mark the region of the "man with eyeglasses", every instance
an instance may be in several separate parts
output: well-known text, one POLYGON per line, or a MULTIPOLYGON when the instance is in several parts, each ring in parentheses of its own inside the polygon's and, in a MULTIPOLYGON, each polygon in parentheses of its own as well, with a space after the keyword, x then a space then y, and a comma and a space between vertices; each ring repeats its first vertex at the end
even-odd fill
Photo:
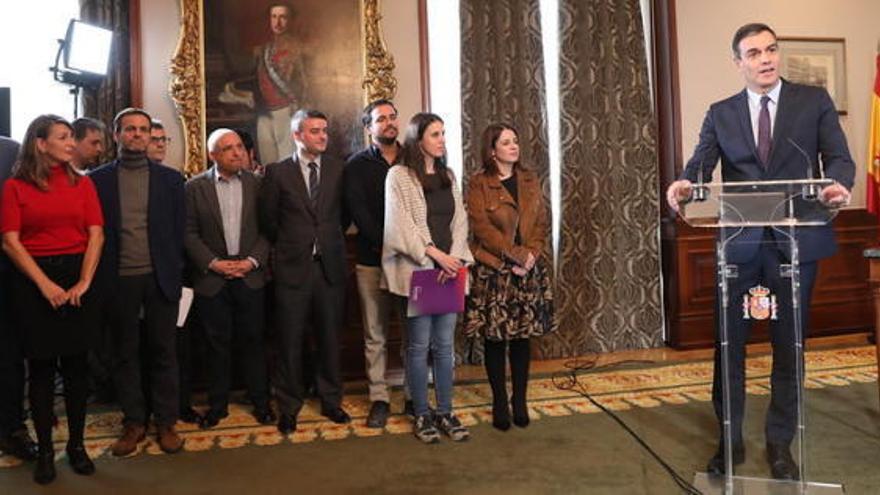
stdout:
POLYGON ((164 126, 160 120, 156 119, 152 119, 150 125, 150 134, 146 152, 147 158, 155 162, 165 164, 165 160, 167 151, 167 145, 171 143, 171 138, 167 137, 164 126))

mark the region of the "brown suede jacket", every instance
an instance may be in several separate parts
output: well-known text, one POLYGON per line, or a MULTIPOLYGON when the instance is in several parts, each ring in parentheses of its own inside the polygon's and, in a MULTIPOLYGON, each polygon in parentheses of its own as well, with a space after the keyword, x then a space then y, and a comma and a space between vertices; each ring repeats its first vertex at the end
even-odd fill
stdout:
POLYGON ((539 178, 534 172, 517 167, 517 189, 518 199, 516 203, 496 175, 489 176, 482 172, 473 175, 468 184, 467 199, 468 215, 471 234, 470 247, 476 261, 498 269, 507 261, 523 266, 530 252, 536 259, 541 256, 546 241, 549 222, 539 178), (515 243, 517 229, 519 231, 521 244, 515 243))

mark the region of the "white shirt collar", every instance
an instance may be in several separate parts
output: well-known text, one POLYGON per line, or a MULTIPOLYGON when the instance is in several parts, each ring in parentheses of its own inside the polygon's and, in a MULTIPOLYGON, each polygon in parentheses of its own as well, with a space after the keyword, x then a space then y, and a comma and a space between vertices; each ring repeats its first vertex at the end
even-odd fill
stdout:
POLYGON ((308 167, 308 163, 313 162, 317 164, 319 171, 321 167, 321 155, 318 155, 314 160, 308 161, 298 151, 295 155, 295 159, 298 164, 306 171, 308 167))
MULTIPOLYGON (((779 79, 774 87, 769 91, 765 94, 770 98, 770 102, 775 105, 778 105, 780 92, 781 92, 782 80, 783 79, 779 79)), ((764 94, 757 93, 753 91, 749 88, 747 88, 747 92, 751 105, 755 106, 760 107, 760 102, 764 94)))
POLYGON ((234 178, 236 179, 240 179, 241 171, 239 171, 235 174, 229 179, 224 178, 220 173, 216 164, 212 168, 214 178, 214 182, 219 182, 228 181, 234 178))

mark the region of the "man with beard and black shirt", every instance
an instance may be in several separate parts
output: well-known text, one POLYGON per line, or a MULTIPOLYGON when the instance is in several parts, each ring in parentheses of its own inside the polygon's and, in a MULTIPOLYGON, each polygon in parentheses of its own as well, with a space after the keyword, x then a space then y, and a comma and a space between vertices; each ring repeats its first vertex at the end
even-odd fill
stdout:
POLYGON ((393 307, 391 293, 379 287, 382 274, 380 261, 383 241, 385 190, 385 179, 390 167, 400 161, 401 149, 397 139, 399 133, 397 109, 391 100, 379 99, 370 103, 363 111, 362 122, 370 137, 370 146, 351 157, 346 164, 344 178, 344 192, 347 209, 357 228, 357 260, 356 271, 364 331, 366 367, 369 384, 369 393, 372 404, 367 420, 367 427, 380 428, 385 426, 390 410, 390 397, 386 374, 390 315, 393 307))

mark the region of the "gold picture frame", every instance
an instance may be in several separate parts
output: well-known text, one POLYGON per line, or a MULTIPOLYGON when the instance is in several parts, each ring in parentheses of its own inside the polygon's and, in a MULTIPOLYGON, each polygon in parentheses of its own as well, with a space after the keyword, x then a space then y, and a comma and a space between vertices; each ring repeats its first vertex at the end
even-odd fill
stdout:
MULTIPOLYGON (((169 92, 177 110, 183 130, 185 151, 183 172, 189 177, 204 169, 207 162, 205 144, 207 128, 206 111, 205 47, 205 15, 204 0, 180 0, 181 18, 180 34, 177 48, 171 62, 169 92)), ((380 98, 392 99, 396 95, 397 83, 394 75, 395 63, 384 42, 381 26, 380 0, 358 0, 360 15, 360 24, 362 63, 362 104, 380 98)), ((352 109, 359 114, 361 108, 352 109)))

